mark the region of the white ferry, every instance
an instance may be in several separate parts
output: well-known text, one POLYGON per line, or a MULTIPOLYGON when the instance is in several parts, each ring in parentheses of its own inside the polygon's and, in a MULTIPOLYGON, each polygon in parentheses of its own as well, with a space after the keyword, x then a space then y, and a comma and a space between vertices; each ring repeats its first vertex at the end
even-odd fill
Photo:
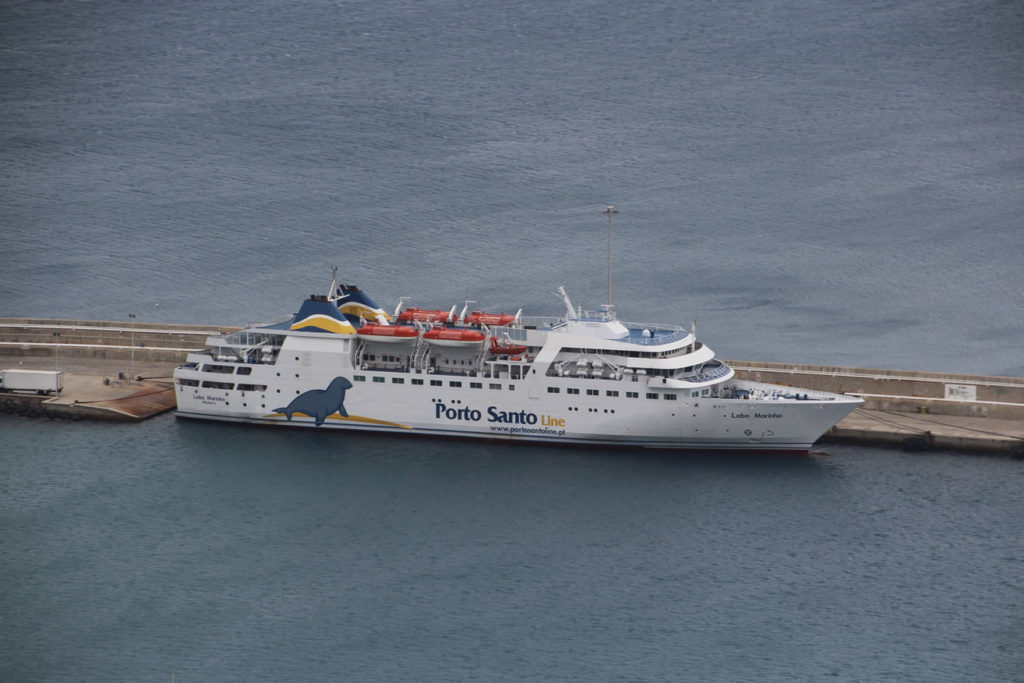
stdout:
POLYGON ((535 317, 468 310, 405 308, 404 298, 390 315, 356 286, 339 284, 335 270, 328 295, 312 295, 295 315, 273 324, 255 324, 237 332, 209 337, 205 351, 190 353, 185 364, 174 370, 178 417, 286 426, 586 445, 608 445, 669 449, 807 452, 821 435, 863 402, 859 399, 836 394, 742 380, 688 329, 674 325, 619 322, 610 304, 594 313, 575 308, 562 287, 558 290, 565 307, 564 317, 535 317))

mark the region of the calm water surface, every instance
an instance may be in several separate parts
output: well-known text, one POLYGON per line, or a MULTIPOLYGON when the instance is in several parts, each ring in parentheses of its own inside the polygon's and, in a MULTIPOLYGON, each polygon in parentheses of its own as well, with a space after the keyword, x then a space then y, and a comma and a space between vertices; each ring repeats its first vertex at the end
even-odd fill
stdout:
MULTIPOLYGON (((426 1, 270 3, 186 2, 6 2, 0 12, 0 315, 233 324, 278 318, 327 285, 331 263, 388 308, 406 294, 414 305, 447 308, 471 298, 490 310, 557 314, 559 283, 584 305, 605 299, 606 204, 616 204, 613 297, 624 319, 689 323, 725 358, 1024 376, 1024 231, 1023 11, 1019 3, 990 1, 699 3, 426 1)), ((820 458, 709 457, 390 439, 176 422, 170 415, 129 427, 2 418, 0 434, 0 680, 431 680, 1022 680, 1022 468, 1015 460, 834 446, 820 458)))
POLYGON ((258 429, 177 421, 167 415, 139 427, 1 419, 7 449, 0 460, 3 584, 0 673, 6 680, 50 679, 159 680, 301 680, 765 680, 1017 680, 1022 662, 1020 463, 1011 459, 945 454, 920 455, 831 445, 825 457, 719 457, 485 445, 258 429))

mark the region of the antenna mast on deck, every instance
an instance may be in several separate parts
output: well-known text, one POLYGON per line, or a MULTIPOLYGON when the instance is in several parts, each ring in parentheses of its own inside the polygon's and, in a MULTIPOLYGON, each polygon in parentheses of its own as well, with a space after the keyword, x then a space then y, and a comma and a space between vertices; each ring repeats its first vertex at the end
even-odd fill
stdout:
POLYGON ((336 302, 341 299, 337 277, 338 266, 335 265, 331 267, 332 271, 332 280, 328 297, 328 301, 332 302, 336 302))
POLYGON ((612 304, 611 291, 611 282, 612 242, 612 219, 613 215, 618 213, 614 206, 608 206, 601 212, 608 216, 608 262, 607 285, 607 303, 609 310, 612 304))

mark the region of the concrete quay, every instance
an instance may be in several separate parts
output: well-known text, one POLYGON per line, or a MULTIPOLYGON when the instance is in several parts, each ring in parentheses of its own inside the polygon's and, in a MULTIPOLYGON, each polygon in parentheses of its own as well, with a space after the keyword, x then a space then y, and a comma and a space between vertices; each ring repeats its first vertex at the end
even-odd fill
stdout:
MULTIPOLYGON (((47 417, 67 419, 96 419, 120 421, 139 421, 176 408, 176 401, 171 374, 175 365, 167 363, 135 362, 135 379, 130 382, 128 362, 86 358, 67 359, 59 365, 64 374, 64 389, 54 397, 21 392, 0 392, 0 411, 32 417, 47 417)), ((40 370, 54 370, 54 359, 29 356, 0 355, 0 367, 40 370)))
POLYGON ((1024 421, 1008 419, 913 413, 905 413, 889 410, 874 410, 862 408, 856 410, 823 436, 822 442, 847 442, 899 448, 910 451, 948 450, 1011 455, 1024 460, 1024 421))
POLYGON ((183 362, 190 351, 203 349, 208 335, 236 331, 239 327, 152 323, 133 321, 93 321, 64 319, 0 318, 0 368, 18 368, 42 370, 61 369, 64 373, 64 389, 56 396, 42 396, 21 392, 0 392, 0 411, 30 416, 74 419, 141 420, 174 409, 176 405, 172 375, 174 367, 183 362))
MULTIPOLYGON (((0 318, 0 368, 63 369, 65 389, 56 397, 0 392, 0 411, 78 419, 87 418, 138 420, 175 408, 172 369, 184 361, 188 352, 204 348, 207 335, 236 331, 239 327, 92 321, 0 318)), ((916 450, 954 450, 983 453, 1005 453, 1024 457, 1024 378, 1018 378, 740 361, 729 361, 741 378, 860 396, 866 403, 833 428, 822 441, 862 443, 916 450)))

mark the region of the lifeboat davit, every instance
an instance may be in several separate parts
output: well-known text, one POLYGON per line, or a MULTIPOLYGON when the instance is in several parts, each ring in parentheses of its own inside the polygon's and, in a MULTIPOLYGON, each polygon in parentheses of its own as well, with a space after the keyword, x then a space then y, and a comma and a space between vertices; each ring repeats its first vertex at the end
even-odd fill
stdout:
POLYGON ((422 322, 441 322, 449 319, 452 312, 438 309, 434 310, 422 309, 414 307, 409 307, 399 313, 397 317, 400 322, 411 322, 415 321, 422 322))
POLYGON ((497 355, 520 355, 525 353, 527 347, 523 345, 502 345, 497 337, 490 337, 490 344, 489 353, 497 355))
POLYGON ((368 341, 390 343, 407 343, 415 341, 420 332, 414 327, 399 325, 387 325, 371 323, 367 323, 356 330, 357 334, 368 341))
POLYGON ((461 328, 450 328, 438 327, 427 331, 423 334, 423 338, 429 343, 440 346, 457 347, 465 347, 478 346, 487 338, 481 331, 461 328))
POLYGON ((510 324, 514 321, 516 316, 502 313, 501 314, 489 313, 481 311, 474 311, 465 316, 465 322, 474 325, 502 326, 510 324))

